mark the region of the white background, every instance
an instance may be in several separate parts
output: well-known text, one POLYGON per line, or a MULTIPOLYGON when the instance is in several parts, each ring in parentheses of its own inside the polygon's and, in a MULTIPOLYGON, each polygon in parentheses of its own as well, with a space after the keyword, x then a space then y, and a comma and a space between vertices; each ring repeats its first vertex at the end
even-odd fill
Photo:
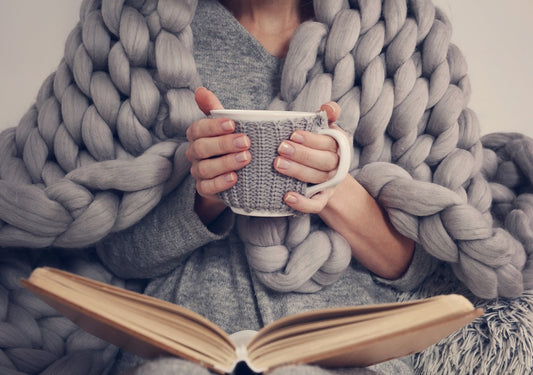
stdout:
MULTIPOLYGON (((533 123, 531 114, 533 107, 531 91, 533 87, 533 21, 533 0, 433 0, 449 16, 454 29, 451 42, 459 46, 468 63, 472 89, 470 107, 476 111, 480 120, 483 134, 502 131, 517 131, 533 137, 533 123)), ((29 106, 33 103, 40 85, 49 74, 55 71, 63 54, 63 48, 68 34, 78 21, 81 0, 0 0, 0 130, 16 125, 29 106)))

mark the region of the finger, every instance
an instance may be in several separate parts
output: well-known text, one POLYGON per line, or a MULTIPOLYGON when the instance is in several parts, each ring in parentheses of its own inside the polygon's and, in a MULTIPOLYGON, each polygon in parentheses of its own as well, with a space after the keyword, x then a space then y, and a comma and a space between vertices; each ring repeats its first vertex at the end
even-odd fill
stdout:
POLYGON ((195 92, 195 99, 197 103, 199 108, 207 115, 209 114, 211 110, 218 109, 223 109, 223 107, 219 100, 213 92, 204 87, 199 87, 195 92))
POLYGON ((290 192, 285 195, 284 200, 287 205, 296 210, 300 212, 307 213, 311 213, 318 214, 323 210, 332 194, 329 188, 317 194, 310 198, 307 198, 304 196, 294 192, 290 192))
POLYGON ((235 172, 231 172, 224 175, 218 176, 212 179, 204 180, 197 181, 196 187, 198 194, 205 197, 212 196, 228 189, 232 187, 237 181, 237 176, 235 172))
POLYGON ((274 162, 274 167, 278 172, 287 176, 292 177, 301 181, 308 183, 316 184, 324 182, 331 178, 331 172, 318 170, 284 158, 282 157, 277 157, 274 162))
POLYGON ((197 180, 202 180, 211 179, 240 169, 249 164, 251 157, 249 151, 244 151, 242 152, 225 155, 221 157, 202 160, 192 165, 191 170, 192 176, 197 180))
POLYGON ((330 102, 324 103, 321 107, 321 111, 325 111, 326 112, 329 123, 335 122, 338 118, 339 117, 341 112, 341 108, 338 103, 332 101, 330 102))
POLYGON ((291 134, 290 141, 294 142, 294 143, 303 145, 309 148, 320 150, 333 152, 337 152, 338 145, 335 139, 327 135, 323 135, 305 131, 297 130, 291 134))
POLYGON ((188 141, 191 142, 195 141, 198 139, 206 137, 213 137, 217 136, 231 133, 235 131, 235 126, 234 122, 229 119, 219 118, 213 119, 209 118, 205 118, 199 120, 195 122, 187 129, 186 134, 188 141))
POLYGON ((243 151, 249 149, 250 145, 250 139, 245 134, 231 134, 214 137, 207 137, 198 139, 194 142, 189 144, 189 146, 186 151, 186 156, 190 161, 199 160, 210 158, 217 156, 243 151))
POLYGON ((333 149, 326 151, 307 147, 300 144, 289 141, 283 141, 278 148, 279 155, 287 159, 312 168, 328 172, 337 168, 339 161, 339 157, 336 151, 336 142, 333 149))

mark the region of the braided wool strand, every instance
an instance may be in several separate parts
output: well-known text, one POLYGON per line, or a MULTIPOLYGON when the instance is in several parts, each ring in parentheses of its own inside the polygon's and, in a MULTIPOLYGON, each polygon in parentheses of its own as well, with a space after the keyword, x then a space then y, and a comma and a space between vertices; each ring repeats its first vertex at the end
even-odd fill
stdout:
MULTIPOLYGON (((459 50, 450 43, 451 27, 447 20, 428 0, 408 1, 397 0, 351 2, 338 0, 314 2, 316 21, 306 22, 296 31, 286 60, 280 94, 269 108, 312 111, 328 100, 337 100, 343 109, 339 124, 354 138, 353 174, 387 210, 395 227, 416 241, 435 257, 453 263, 456 274, 477 294, 486 298, 517 295, 532 282, 526 265, 528 252, 523 248, 524 230, 492 229, 491 188, 481 169, 485 153, 479 137, 479 127, 475 114, 466 107, 470 91, 465 62, 459 50)), ((43 83, 35 103, 16 128, 5 130, 0 137, 0 243, 4 246, 49 247, 86 247, 110 233, 132 226, 151 209, 188 174, 184 137, 187 126, 202 115, 194 102, 193 90, 201 83, 192 57, 193 36, 189 25, 195 12, 196 1, 151 0, 135 2, 120 0, 83 0, 79 23, 67 40, 64 57, 56 72, 43 83)), ((308 264, 309 270, 324 267, 338 277, 348 262, 333 262, 340 267, 330 267, 328 259, 347 259, 347 245, 324 227, 312 226, 309 219, 286 218, 300 235, 304 249, 314 242, 319 264, 308 264), (320 240, 315 237, 317 230, 327 235, 320 240)), ((258 254, 274 244, 245 240, 252 267, 260 272, 266 268, 258 254)), ((294 255, 285 237, 271 232, 283 254, 294 255)), ((302 286, 312 279, 294 278, 293 285, 282 290, 312 290, 302 286)), ((271 279, 274 273, 287 279, 289 256, 288 260, 263 280, 271 279)), ((253 220, 242 220, 241 226, 266 227, 253 220)), ((257 233, 251 227, 240 232, 257 233)))
POLYGON ((19 285, 19 279, 28 277, 33 267, 44 266, 59 267, 93 279, 120 287, 138 290, 140 289, 111 275, 95 257, 87 252, 82 255, 56 249, 39 251, 38 253, 19 249, 4 250, 0 255, 0 319, 0 373, 8 375, 34 374, 53 375, 68 375, 72 374, 97 375, 105 373, 112 363, 118 352, 118 348, 84 331, 30 292, 19 285))
POLYGON ((80 24, 69 35, 65 49, 65 56, 58 68, 42 85, 35 104, 23 118, 18 126, 2 133, 1 190, 0 239, 3 246, 48 247, 83 247, 95 242, 107 234, 131 226, 159 202, 162 195, 172 189, 189 170, 184 155, 186 144, 169 138, 168 106, 164 103, 156 79, 164 80, 168 102, 189 109, 182 111, 182 121, 174 124, 176 129, 183 128, 199 115, 188 85, 199 79, 195 73, 184 75, 180 66, 158 66, 152 55, 157 54, 161 65, 174 60, 169 54, 175 49, 192 59, 192 33, 188 25, 194 9, 189 6, 189 17, 179 23, 172 19, 167 7, 174 8, 170 1, 148 2, 138 9, 118 1, 99 2, 83 1, 80 24), (176 104, 176 92, 185 88, 190 95, 176 104), (162 25, 171 25, 174 29, 166 31, 162 25), (157 67, 160 77, 154 77, 153 72, 157 67), (18 210, 21 215, 11 215, 18 210))

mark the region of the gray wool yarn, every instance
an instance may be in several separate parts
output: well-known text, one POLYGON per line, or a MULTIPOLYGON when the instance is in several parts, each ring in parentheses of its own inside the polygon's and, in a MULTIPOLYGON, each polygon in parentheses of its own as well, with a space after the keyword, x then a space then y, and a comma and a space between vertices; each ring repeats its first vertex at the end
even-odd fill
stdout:
MULTIPOLYGON (((464 57, 451 42, 451 25, 429 0, 393 0, 354 2, 346 0, 314 0, 316 20, 301 24, 293 38, 282 75, 281 92, 269 108, 313 111, 329 100, 336 100, 343 109, 339 124, 353 137, 354 153, 351 172, 388 211, 394 226, 434 256, 451 263, 457 275, 478 297, 517 296, 533 284, 530 261, 530 233, 531 140, 519 135, 497 142, 487 138, 487 146, 482 145, 477 117, 467 106, 470 89, 464 57)), ((135 224, 185 177, 190 167, 184 156, 186 127, 202 115, 194 101, 193 90, 201 84, 192 55, 193 36, 189 25, 196 7, 195 0, 149 0, 132 2, 121 0, 83 0, 79 23, 67 39, 64 58, 56 71, 43 83, 35 104, 16 127, 0 133, 0 244, 5 247, 86 247, 107 235, 135 224)), ((346 268, 349 251, 345 240, 323 226, 313 224, 309 216, 269 224, 253 220, 239 220, 240 233, 255 233, 255 238, 244 237, 251 266, 265 283, 278 290, 312 291, 330 283, 346 268), (277 248, 276 262, 263 256, 266 249, 277 248), (312 260, 299 255, 312 249, 312 260)))
POLYGON ((62 268, 93 279, 120 287, 140 291, 140 287, 112 276, 99 261, 94 252, 86 251, 78 253, 61 249, 44 249, 36 251, 17 249, 4 249, 0 255, 0 373, 8 375, 32 374, 55 375, 68 375, 72 374, 97 375, 106 373, 118 352, 118 348, 84 331, 19 284, 19 280, 28 276, 34 267, 47 266, 62 268))

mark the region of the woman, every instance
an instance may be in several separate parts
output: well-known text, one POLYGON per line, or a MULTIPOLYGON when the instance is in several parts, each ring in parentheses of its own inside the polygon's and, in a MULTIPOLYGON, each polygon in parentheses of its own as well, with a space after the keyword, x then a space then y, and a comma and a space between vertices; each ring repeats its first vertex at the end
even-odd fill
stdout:
MULTIPOLYGON (((191 164, 191 174, 185 181, 138 224, 122 232, 109 236, 99 244, 99 253, 103 261, 119 276, 151 279, 145 293, 179 304, 196 311, 218 324, 229 333, 245 329, 257 329, 285 315, 317 308, 393 301, 394 295, 388 284, 412 288, 432 270, 430 257, 415 248, 413 242, 397 232, 384 212, 368 192, 350 175, 339 185, 309 199, 292 192, 286 193, 285 202, 298 211, 312 214, 313 228, 331 229, 342 236, 351 249, 352 263, 337 282, 313 293, 279 292, 264 285, 249 266, 238 218, 223 204, 216 194, 233 186, 237 178, 235 172, 248 164, 253 156, 249 153, 250 141, 245 135, 234 133, 234 124, 227 119, 202 118, 194 122, 187 130, 188 148, 186 154, 191 164)), ((313 17, 312 2, 296 0, 286 1, 240 0, 228 1, 200 0, 191 25, 194 37, 194 58, 203 86, 196 90, 195 98, 199 108, 207 115, 213 109, 221 108, 266 109, 279 92, 283 65, 293 33, 300 24, 313 17)), ((297 131, 290 140, 280 144, 274 167, 281 173, 309 183, 320 183, 335 171, 337 163, 336 143, 330 137, 297 131)), ((205 369, 178 359, 169 359, 146 363, 133 371, 140 373, 206 373, 205 369)), ((395 360, 379 365, 372 369, 345 369, 336 371, 344 373, 411 373, 408 361, 395 360)), ((273 374, 297 373, 318 374, 335 372, 311 366, 293 366, 275 370, 273 374)), ((336 121, 341 108, 333 101, 322 105, 332 123, 336 121)), ((116 369, 138 366, 138 360, 126 354, 116 369)), ((276 223, 278 219, 260 219, 276 223)))

